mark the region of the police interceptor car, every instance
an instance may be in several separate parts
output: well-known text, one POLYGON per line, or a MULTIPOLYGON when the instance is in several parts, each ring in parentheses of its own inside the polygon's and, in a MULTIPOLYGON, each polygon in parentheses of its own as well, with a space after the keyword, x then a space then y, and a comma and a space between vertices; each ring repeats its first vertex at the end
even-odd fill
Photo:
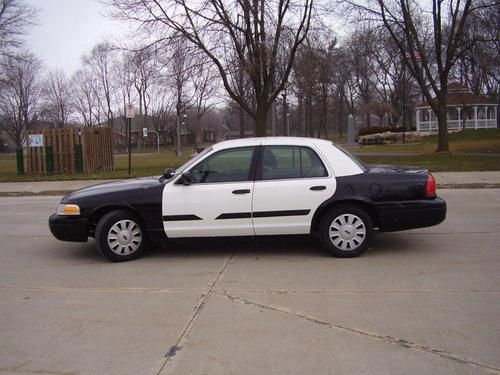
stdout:
POLYGON ((167 169, 161 177, 144 178, 107 183, 78 190, 63 198, 56 213, 49 218, 49 226, 52 233, 58 240, 85 242, 93 236, 99 250, 112 261, 123 261, 135 259, 143 253, 149 242, 170 238, 317 234, 325 247, 338 257, 352 257, 360 255, 367 249, 373 231, 396 231, 435 225, 443 221, 446 215, 446 202, 437 196, 435 179, 427 170, 413 167, 381 166, 366 166, 345 150, 329 141, 309 138, 271 137, 224 141, 209 147, 176 170, 167 169))

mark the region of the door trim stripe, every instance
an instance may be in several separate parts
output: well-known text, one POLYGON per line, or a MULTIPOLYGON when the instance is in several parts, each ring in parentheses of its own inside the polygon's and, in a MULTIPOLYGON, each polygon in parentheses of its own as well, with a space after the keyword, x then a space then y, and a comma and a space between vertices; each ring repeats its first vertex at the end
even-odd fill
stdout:
POLYGON ((163 221, 187 221, 198 220, 202 220, 201 218, 195 215, 189 214, 187 215, 169 215, 163 216, 163 221))
POLYGON ((293 210, 271 211, 266 211, 254 212, 253 214, 249 212, 231 213, 224 213, 215 218, 216 220, 225 219, 231 219, 256 218, 273 217, 296 216, 305 216, 309 214, 310 210, 308 209, 304 209, 300 210, 293 210))
POLYGON ((247 218, 251 218, 251 213, 249 212, 243 212, 239 213, 224 213, 215 218, 216 220, 223 219, 236 219, 247 218))
MULTIPOLYGON (((235 219, 260 218, 273 217, 298 216, 306 216, 310 213, 310 209, 303 209, 299 210, 292 210, 270 211, 263 211, 251 213, 252 212, 226 213, 221 214, 214 220, 235 219)), ((163 216, 163 221, 186 221, 201 220, 203 219, 195 215, 190 214, 186 215, 169 215, 163 216)))
POLYGON ((305 216, 309 214, 310 210, 308 209, 302 209, 300 210, 294 210, 272 211, 266 211, 254 212, 253 215, 254 218, 272 217, 287 216, 305 216))

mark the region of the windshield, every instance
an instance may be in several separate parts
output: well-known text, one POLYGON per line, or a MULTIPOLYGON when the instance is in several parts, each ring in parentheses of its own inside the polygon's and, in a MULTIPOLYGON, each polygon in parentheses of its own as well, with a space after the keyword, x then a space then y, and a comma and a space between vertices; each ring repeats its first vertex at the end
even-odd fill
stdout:
POLYGON ((341 151, 345 154, 360 167, 363 171, 364 172, 368 171, 368 169, 362 161, 357 157, 351 153, 347 150, 340 146, 336 144, 332 143, 332 145, 341 151))
POLYGON ((196 162, 200 159, 205 155, 211 151, 212 151, 212 147, 207 147, 209 148, 206 148, 201 152, 197 154, 185 163, 178 168, 176 169, 176 173, 181 173, 190 166, 196 162))

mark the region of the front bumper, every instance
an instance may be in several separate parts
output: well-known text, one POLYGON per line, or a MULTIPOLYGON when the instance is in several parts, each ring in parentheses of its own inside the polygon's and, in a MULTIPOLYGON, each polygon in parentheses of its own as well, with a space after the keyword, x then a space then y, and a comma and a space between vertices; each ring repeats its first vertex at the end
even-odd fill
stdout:
POLYGON ((62 241, 81 242, 87 242, 88 238, 88 226, 87 219, 83 218, 79 216, 64 216, 53 214, 49 219, 49 226, 50 230, 54 237, 62 241))
POLYGON ((374 204, 375 209, 378 217, 379 231, 394 231, 410 229, 433 226, 438 224, 445 220, 446 216, 447 206, 445 201, 439 197, 434 199, 427 199, 410 201, 390 202, 382 202, 374 204))

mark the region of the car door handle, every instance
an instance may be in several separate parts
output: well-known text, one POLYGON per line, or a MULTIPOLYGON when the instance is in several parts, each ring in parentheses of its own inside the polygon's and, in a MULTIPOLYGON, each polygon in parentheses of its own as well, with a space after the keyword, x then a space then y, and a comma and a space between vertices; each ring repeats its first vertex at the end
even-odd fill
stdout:
POLYGON ((316 191, 325 190, 326 188, 326 186, 313 186, 309 188, 311 189, 309 190, 316 191))
POLYGON ((236 190, 232 191, 232 194, 246 194, 250 193, 250 189, 239 189, 241 190, 236 190))

